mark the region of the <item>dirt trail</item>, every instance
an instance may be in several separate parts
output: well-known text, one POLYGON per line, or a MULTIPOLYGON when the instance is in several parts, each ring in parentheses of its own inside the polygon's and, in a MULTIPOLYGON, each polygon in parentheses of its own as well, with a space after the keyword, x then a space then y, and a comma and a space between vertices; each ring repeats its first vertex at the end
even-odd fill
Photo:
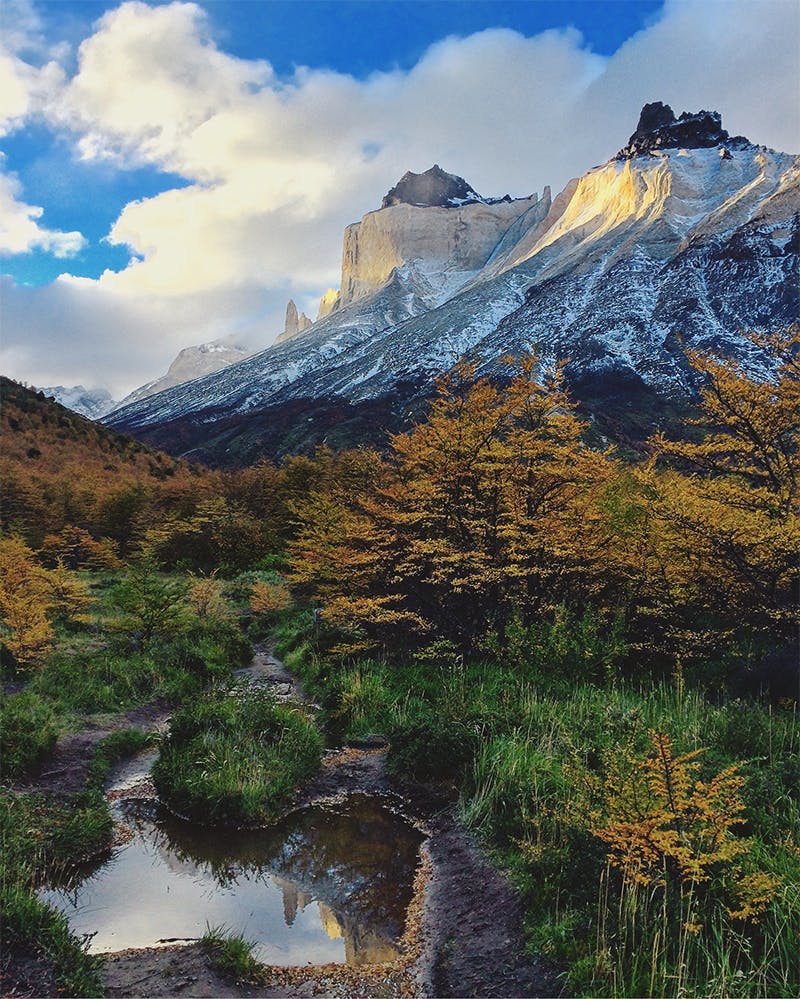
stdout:
POLYGON ((41 791, 59 797, 64 797, 82 790, 86 785, 95 748, 105 738, 113 733, 134 727, 150 732, 165 731, 170 715, 170 710, 164 702, 154 702, 118 715, 103 715, 91 721, 80 731, 63 735, 59 737, 51 753, 41 766, 39 772, 31 777, 16 784, 17 789, 24 791, 41 791))

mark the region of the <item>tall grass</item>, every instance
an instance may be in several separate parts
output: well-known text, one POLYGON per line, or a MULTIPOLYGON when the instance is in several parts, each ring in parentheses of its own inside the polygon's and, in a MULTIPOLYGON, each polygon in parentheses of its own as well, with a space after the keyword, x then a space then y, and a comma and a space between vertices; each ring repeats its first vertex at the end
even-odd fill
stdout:
POLYGON ((179 813, 209 824, 261 825, 275 820, 300 781, 312 775, 319 767, 323 742, 314 721, 301 708, 277 703, 267 691, 231 691, 217 690, 186 706, 173 716, 169 736, 163 743, 153 771, 153 778, 160 795, 179 813))
POLYGON ((6 791, 0 794, 0 899, 3 914, 0 937, 4 954, 11 956, 18 952, 41 955, 52 967, 62 994, 78 996, 102 996, 97 960, 86 953, 87 944, 72 935, 65 918, 39 901, 34 890, 50 877, 79 860, 105 849, 111 840, 112 820, 100 794, 90 792, 78 796, 69 803, 57 804, 41 795, 19 794, 6 791))
POLYGON ((51 706, 31 690, 9 696, 0 693, 0 776, 4 780, 14 779, 32 770, 45 757, 55 744, 57 733, 55 714, 51 706))
POLYGON ((580 688, 563 700, 528 691, 519 703, 526 722, 491 739, 482 747, 465 785, 462 802, 464 819, 483 834, 513 870, 528 899, 531 935, 537 946, 568 964, 570 988, 580 994, 619 996, 655 995, 763 996, 796 994, 800 985, 796 935, 800 920, 800 853, 797 840, 800 786, 796 780, 796 717, 790 712, 777 713, 753 704, 739 704, 739 725, 750 730, 745 734, 732 724, 733 708, 706 705, 699 695, 659 685, 648 690, 580 688), (742 767, 750 777, 743 790, 747 833, 752 837, 751 866, 779 880, 776 896, 757 920, 730 917, 714 879, 695 893, 627 882, 608 866, 605 847, 575 815, 576 772, 597 769, 602 754, 640 745, 650 729, 669 733, 684 753, 707 745, 710 751, 699 758, 710 773, 735 761, 741 748, 760 749, 760 756, 742 767), (765 787, 781 791, 765 800, 765 787), (783 841, 772 838, 780 828, 783 841))
POLYGON ((465 664, 439 644, 402 666, 373 661, 335 662, 309 623, 295 616, 283 619, 280 647, 296 659, 341 737, 379 730, 390 736, 389 766, 397 775, 424 780, 451 779, 460 784, 462 814, 509 870, 525 899, 530 943, 565 966, 569 990, 577 994, 625 996, 784 996, 800 994, 800 965, 796 960, 800 871, 800 739, 796 713, 743 700, 714 704, 680 678, 638 685, 617 676, 612 666, 616 635, 602 639, 593 621, 558 622, 543 631, 512 629, 504 661, 465 664), (757 921, 730 917, 718 881, 723 872, 711 869, 711 884, 694 893, 666 891, 654 885, 628 885, 608 863, 608 847, 576 813, 583 791, 580 774, 598 774, 606 757, 618 753, 647 754, 652 730, 669 736, 678 754, 697 750, 706 778, 737 762, 746 780, 741 792, 745 808, 742 834, 751 838, 750 866, 777 879, 779 889, 757 921))

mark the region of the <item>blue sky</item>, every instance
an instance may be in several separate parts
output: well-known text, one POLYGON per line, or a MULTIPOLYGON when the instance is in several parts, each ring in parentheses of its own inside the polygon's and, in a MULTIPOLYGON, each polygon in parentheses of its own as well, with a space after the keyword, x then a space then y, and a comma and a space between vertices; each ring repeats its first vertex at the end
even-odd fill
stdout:
POLYGON ((665 99, 678 111, 712 106, 722 112, 728 128, 771 146, 796 151, 800 143, 796 95, 799 5, 792 0, 641 0, 562 2, 241 0, 189 3, 6 0, 3 9, 0 91, 0 271, 3 277, 2 366, 12 375, 38 383, 104 383, 118 393, 158 375, 179 348, 223 335, 265 346, 278 332, 289 295, 310 313, 325 287, 337 284, 342 227, 373 207, 406 169, 423 170, 436 161, 486 194, 526 195, 549 184, 556 194, 567 180, 611 156, 628 138, 643 102, 665 99))

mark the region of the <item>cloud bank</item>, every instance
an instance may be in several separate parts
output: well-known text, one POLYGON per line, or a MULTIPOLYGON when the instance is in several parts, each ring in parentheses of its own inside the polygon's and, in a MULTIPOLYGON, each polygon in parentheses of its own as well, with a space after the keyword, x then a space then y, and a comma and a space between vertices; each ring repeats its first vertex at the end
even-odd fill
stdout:
MULTIPOLYGON (((64 275, 47 287, 25 288, 4 282, 2 367, 14 376, 42 384, 98 381, 120 394, 161 373, 180 347, 228 334, 264 346, 280 331, 288 296, 310 315, 327 285, 338 285, 342 227, 372 209, 405 170, 424 171, 434 162, 465 177, 481 194, 525 196, 549 183, 556 194, 568 179, 609 158, 628 139, 644 102, 661 99, 680 110, 718 109, 729 131, 789 152, 800 149, 797 92, 800 44, 800 8, 791 0, 668 1, 659 20, 630 39, 609 59, 594 54, 575 29, 548 31, 531 38, 501 28, 439 41, 408 71, 383 72, 361 80, 339 73, 300 67, 291 78, 278 78, 267 61, 242 60, 220 49, 202 7, 179 2, 153 7, 136 0, 104 14, 78 49, 76 71, 67 74, 56 59, 7 51, 0 62, 0 126, 9 131, 29 120, 45 121, 56 135, 68 137, 77 158, 106 162, 120 171, 143 165, 179 176, 187 185, 125 206, 106 238, 131 250, 131 265, 89 281, 64 275)), ((81 234, 47 231, 13 176, 0 180, 0 209, 11 221, 6 250, 41 248, 63 257, 81 247, 81 234)))

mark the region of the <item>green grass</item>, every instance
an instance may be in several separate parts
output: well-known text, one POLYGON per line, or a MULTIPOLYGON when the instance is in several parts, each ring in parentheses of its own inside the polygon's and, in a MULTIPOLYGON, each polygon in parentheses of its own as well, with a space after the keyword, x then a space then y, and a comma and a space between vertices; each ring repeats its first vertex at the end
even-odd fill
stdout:
MULTIPOLYGON (((33 770, 52 748, 58 731, 81 726, 85 715, 120 712, 160 699, 173 703, 199 697, 207 687, 228 682, 233 668, 249 661, 253 649, 233 620, 202 620, 189 616, 174 635, 153 633, 147 643, 114 630, 116 613, 112 604, 120 574, 82 574, 97 601, 90 610, 91 625, 58 628, 55 650, 30 678, 26 691, 0 699, 0 745, 3 781, 11 781, 33 770)), ((3 914, 2 943, 5 954, 38 957, 52 967, 62 993, 72 995, 101 995, 96 959, 87 956, 85 944, 71 935, 65 918, 38 901, 35 889, 69 865, 109 847, 113 823, 99 789, 114 763, 144 747, 149 738, 139 730, 132 729, 112 734, 99 745, 92 760, 86 792, 57 803, 44 795, 20 794, 0 787, 1 885, 3 914)))
POLYGON ((0 834, 2 838, 2 857, 6 873, 12 877, 15 870, 27 870, 26 878, 34 883, 82 859, 93 855, 105 849, 110 841, 113 823, 102 795, 92 790, 80 793, 64 803, 54 801, 42 794, 23 794, 5 790, 0 796, 0 834))
POLYGON ((160 795, 179 813, 209 824, 263 825, 275 820, 288 802, 299 783, 318 770, 323 741, 314 722, 301 708, 279 704, 266 692, 235 688, 231 691, 215 690, 176 713, 153 770, 153 778, 160 795))
POLYGON ((90 765, 88 783, 90 787, 100 789, 107 778, 109 773, 115 764, 139 752, 152 743, 154 736, 136 728, 130 728, 110 734, 97 745, 90 765))
POLYGON ((4 780, 14 779, 33 770, 54 746, 57 735, 56 721, 53 708, 33 691, 25 691, 11 696, 0 695, 0 774, 4 780))
POLYGON ((511 629, 508 647, 493 661, 464 664, 436 642, 410 662, 338 661, 325 650, 332 637, 315 632, 308 613, 286 613, 276 630, 277 648, 323 706, 325 722, 339 740, 379 731, 390 736, 389 768, 403 778, 455 781, 460 788, 462 815, 510 874, 525 901, 530 947, 562 964, 569 992, 586 995, 789 996, 800 994, 800 968, 796 960, 800 905, 800 731, 796 711, 745 700, 709 702, 701 691, 684 683, 623 681, 613 662, 625 651, 613 633, 602 641, 590 617, 534 629, 511 629), (578 773, 598 773, 605 753, 648 753, 651 729, 671 736, 677 754, 703 749, 699 760, 706 779, 735 762, 741 766, 745 823, 740 834, 751 837, 750 868, 772 875, 780 884, 774 898, 757 922, 730 918, 716 870, 699 906, 698 933, 685 929, 680 904, 656 890, 630 892, 607 866, 607 846, 574 818, 578 773))
POLYGON ((88 941, 79 939, 71 933, 65 916, 39 901, 28 887, 13 881, 4 881, 0 888, 3 916, 1 938, 3 953, 12 960, 16 952, 38 956, 52 967, 60 994, 78 997, 98 997, 104 995, 99 973, 99 959, 87 953, 88 941))
POLYGON ((796 781, 797 727, 793 712, 774 713, 754 703, 720 707, 707 704, 697 693, 679 696, 670 687, 660 685, 648 690, 579 688, 560 700, 532 692, 520 698, 521 724, 486 741, 461 792, 464 817, 496 851, 525 895, 532 944, 569 967, 569 988, 579 994, 619 996, 638 995, 791 996, 800 990, 800 972, 796 963, 796 928, 800 923, 800 855, 796 838, 800 811, 800 782, 796 781), (703 891, 691 921, 681 903, 656 887, 632 888, 606 867, 605 846, 575 819, 573 807, 579 796, 575 773, 596 771, 603 752, 618 753, 627 745, 643 750, 649 729, 670 733, 679 753, 709 747, 699 759, 707 776, 741 759, 748 747, 760 755, 743 765, 746 832, 753 837, 751 868, 775 875, 781 884, 774 901, 756 923, 729 918, 715 879, 703 891), (700 927, 697 932, 685 930, 687 921, 700 927))
POLYGON ((262 977, 263 968, 252 956, 253 943, 241 935, 230 932, 224 927, 213 927, 209 926, 200 941, 200 945, 210 956, 213 967, 239 982, 248 983, 256 983, 262 977))
POLYGON ((43 668, 31 681, 31 690, 60 714, 74 713, 85 714, 123 711, 160 698, 175 704, 197 695, 209 684, 227 679, 232 669, 247 662, 252 655, 252 647, 233 624, 215 624, 207 627, 199 625, 171 640, 137 651, 112 640, 90 636, 75 638, 54 651, 43 668))
POLYGON ((16 953, 39 956, 51 965, 60 989, 64 994, 76 996, 102 996, 97 959, 87 954, 86 944, 70 932, 66 918, 39 901, 35 893, 36 888, 77 861, 106 849, 110 842, 113 823, 103 798, 96 792, 83 793, 67 803, 56 803, 42 795, 5 793, 0 794, 0 898, 3 914, 0 940, 4 952, 13 958, 16 953))

